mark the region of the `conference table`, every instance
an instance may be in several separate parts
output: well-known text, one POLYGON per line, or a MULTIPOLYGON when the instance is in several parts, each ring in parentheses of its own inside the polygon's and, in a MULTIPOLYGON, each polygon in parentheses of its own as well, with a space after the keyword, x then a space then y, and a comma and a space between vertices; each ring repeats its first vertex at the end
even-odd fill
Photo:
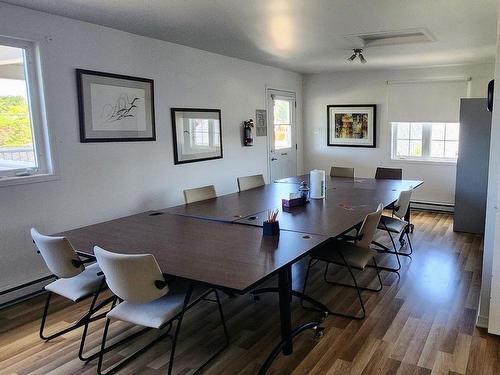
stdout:
POLYGON ((325 199, 311 199, 307 205, 293 208, 288 212, 281 212, 281 200, 298 191, 298 182, 307 181, 308 176, 298 176, 246 191, 223 195, 213 199, 146 212, 59 233, 67 238, 80 253, 91 256, 95 245, 120 253, 149 253, 154 255, 160 267, 165 274, 222 290, 234 294, 246 294, 271 277, 278 275, 278 287, 264 290, 278 292, 281 327, 281 340, 270 354, 258 373, 264 375, 279 352, 289 356, 293 351, 293 337, 307 329, 321 330, 320 321, 311 321, 293 329, 291 323, 291 299, 295 296, 311 303, 319 310, 328 313, 327 307, 306 295, 292 289, 292 265, 309 254, 314 248, 337 236, 347 232, 363 221, 366 214, 375 210, 380 202, 387 206, 396 201, 400 191, 417 188, 424 181, 408 180, 390 180, 327 178, 325 199), (264 236, 261 228, 268 210, 280 208, 279 221, 281 230, 279 236, 264 236))

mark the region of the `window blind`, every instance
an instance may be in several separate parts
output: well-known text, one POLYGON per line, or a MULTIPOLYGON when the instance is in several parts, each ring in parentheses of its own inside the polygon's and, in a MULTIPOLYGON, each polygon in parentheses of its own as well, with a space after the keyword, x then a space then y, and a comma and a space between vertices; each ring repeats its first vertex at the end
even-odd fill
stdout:
POLYGON ((413 81, 403 82, 388 82, 388 122, 446 122, 450 123, 459 122, 459 107, 461 98, 467 97, 468 87, 468 80, 466 78, 459 80, 413 81))

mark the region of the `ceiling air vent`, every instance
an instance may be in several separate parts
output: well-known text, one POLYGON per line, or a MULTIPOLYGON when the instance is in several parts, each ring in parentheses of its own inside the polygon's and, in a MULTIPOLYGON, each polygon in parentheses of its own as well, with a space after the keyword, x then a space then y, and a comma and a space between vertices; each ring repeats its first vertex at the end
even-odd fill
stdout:
POLYGON ((371 33, 347 35, 344 37, 363 47, 368 47, 405 44, 416 43, 431 42, 436 40, 427 30, 423 28, 417 29, 410 29, 395 31, 391 31, 371 33))

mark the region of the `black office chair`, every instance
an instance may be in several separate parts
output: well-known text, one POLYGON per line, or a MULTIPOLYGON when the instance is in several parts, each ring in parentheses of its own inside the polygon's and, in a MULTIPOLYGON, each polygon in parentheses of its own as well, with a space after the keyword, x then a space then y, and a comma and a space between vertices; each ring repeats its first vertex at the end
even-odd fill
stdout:
MULTIPOLYGON (((321 261, 326 262, 324 277, 325 282, 334 285, 348 287, 356 289, 357 294, 362 311, 361 315, 354 315, 332 311, 328 311, 329 314, 360 320, 365 318, 366 314, 364 303, 361 294, 361 290, 377 292, 382 290, 382 283, 378 267, 375 258, 377 251, 370 248, 371 244, 382 214, 383 209, 383 205, 379 204, 376 212, 372 212, 366 216, 357 235, 353 239, 353 243, 343 239, 332 240, 331 244, 320 247, 312 251, 303 286, 302 294, 305 295, 306 288, 310 270, 313 261, 321 261), (371 260, 373 262, 373 266, 376 270, 379 286, 378 288, 361 287, 358 284, 352 268, 363 271, 371 260), (354 284, 354 285, 331 281, 327 277, 329 264, 334 264, 347 268, 354 284)), ((302 306, 304 306, 304 300, 301 300, 302 306)))
POLYGON ((393 168, 377 167, 375 177, 375 179, 385 179, 398 180, 402 180, 402 169, 400 168, 393 168))

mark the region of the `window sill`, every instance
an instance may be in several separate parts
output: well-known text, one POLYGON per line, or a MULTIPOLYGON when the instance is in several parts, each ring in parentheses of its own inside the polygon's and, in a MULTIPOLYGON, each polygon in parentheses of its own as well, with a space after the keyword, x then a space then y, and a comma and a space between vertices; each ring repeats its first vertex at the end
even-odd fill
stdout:
POLYGON ((423 160, 415 159, 395 158, 391 158, 391 160, 399 162, 402 162, 412 164, 419 164, 440 165, 445 165, 456 166, 457 162, 456 161, 438 160, 431 160, 425 159, 423 160))
POLYGON ((35 175, 26 176, 6 177, 0 177, 0 188, 6 186, 35 183, 51 181, 58 180, 59 176, 52 174, 37 174, 35 175))

